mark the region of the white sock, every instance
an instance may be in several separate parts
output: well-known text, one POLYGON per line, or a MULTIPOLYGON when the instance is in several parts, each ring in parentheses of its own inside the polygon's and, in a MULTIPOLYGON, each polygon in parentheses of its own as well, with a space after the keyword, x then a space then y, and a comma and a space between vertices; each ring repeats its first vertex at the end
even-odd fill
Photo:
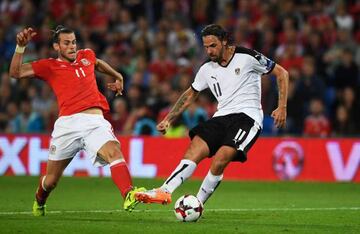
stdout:
POLYGON ((164 183, 161 187, 164 191, 171 193, 187 179, 192 175, 195 170, 197 166, 197 164, 196 163, 192 161, 187 159, 182 159, 176 168, 173 172, 164 183))
POLYGON ((120 163, 125 162, 126 163, 124 159, 122 158, 120 159, 114 160, 113 162, 109 163, 110 168, 111 167, 120 163))
POLYGON ((204 204, 216 189, 219 185, 223 177, 223 174, 216 176, 211 173, 209 169, 209 171, 207 175, 203 181, 201 186, 198 192, 197 197, 200 201, 204 204))

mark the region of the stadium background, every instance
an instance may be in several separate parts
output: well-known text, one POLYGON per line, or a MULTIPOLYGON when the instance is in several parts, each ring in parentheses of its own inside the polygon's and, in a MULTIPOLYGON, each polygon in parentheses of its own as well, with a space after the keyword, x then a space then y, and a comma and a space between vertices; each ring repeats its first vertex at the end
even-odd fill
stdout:
MULTIPOLYGON (((162 140, 156 130, 156 122, 163 118, 180 95, 191 83, 198 68, 206 59, 199 34, 203 26, 210 23, 219 23, 227 29, 231 43, 258 50, 287 69, 290 74, 287 128, 282 130, 276 129, 270 116, 277 103, 276 78, 269 75, 262 77, 262 104, 265 116, 261 142, 250 152, 249 161, 244 168, 240 163, 230 167, 225 174, 226 179, 343 181, 360 181, 360 145, 357 138, 360 134, 360 104, 359 99, 360 81, 359 16, 360 6, 358 1, 287 1, 205 0, 185 1, 165 0, 139 1, 95 1, 54 0, 44 1, 1 1, 0 2, 0 74, 0 175, 39 175, 45 172, 49 137, 58 113, 55 97, 47 84, 37 79, 14 80, 9 77, 8 68, 15 46, 16 33, 27 25, 32 27, 39 33, 27 47, 24 60, 28 62, 41 58, 56 57, 51 46, 52 29, 61 24, 75 30, 79 49, 89 47, 95 50, 98 57, 108 62, 125 76, 125 91, 123 96, 117 97, 104 87, 112 78, 97 73, 97 83, 111 105, 111 112, 106 114, 120 140, 133 176, 151 178, 168 176, 188 145, 187 130, 212 116, 216 109, 216 102, 209 92, 202 92, 196 103, 187 109, 162 140), (158 159, 168 157, 170 164, 158 159)), ((85 160, 86 156, 83 152, 72 163, 72 169, 66 171, 65 175, 80 175, 109 176, 108 168, 96 172, 85 160)), ((195 177, 203 177, 206 173, 207 162, 196 172, 195 177)))
MULTIPOLYGON (((359 77, 360 51, 358 44, 360 39, 359 22, 359 1, 299 0, 248 1, 244 0, 196 0, 192 1, 158 0, 144 1, 138 0, 118 1, 114 0, 104 1, 86 0, 12 1, 0 0, 0 72, 1 76, 0 91, 0 131, 6 133, 50 133, 57 115, 56 101, 49 87, 44 82, 34 79, 26 79, 19 81, 9 78, 8 68, 15 46, 16 33, 27 25, 32 27, 39 33, 27 47, 24 60, 28 62, 36 59, 56 56, 51 47, 51 32, 59 23, 75 30, 79 48, 91 47, 95 50, 98 57, 108 62, 125 76, 125 91, 123 97, 115 98, 114 94, 103 87, 111 78, 98 74, 97 78, 100 89, 104 92, 112 108, 107 117, 113 124, 115 132, 120 135, 158 135, 154 129, 156 122, 163 117, 182 91, 189 86, 198 68, 206 59, 199 35, 201 28, 208 23, 220 23, 230 32, 230 39, 234 44, 256 49, 286 68, 290 74, 287 129, 280 131, 275 130, 269 115, 276 105, 277 93, 274 77, 264 76, 262 88, 262 103, 265 115, 263 136, 302 136, 325 137, 360 136, 359 77)), ((216 103, 209 93, 203 93, 197 102, 186 111, 169 134, 169 137, 186 137, 187 130, 199 122, 212 116, 216 108, 216 103)))

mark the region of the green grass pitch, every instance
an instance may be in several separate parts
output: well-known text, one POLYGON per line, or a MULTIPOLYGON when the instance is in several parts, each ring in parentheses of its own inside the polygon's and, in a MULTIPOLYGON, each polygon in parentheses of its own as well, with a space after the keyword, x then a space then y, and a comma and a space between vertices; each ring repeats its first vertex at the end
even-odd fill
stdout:
MULTIPOLYGON (((31 208, 38 177, 10 177, 0 176, 0 233, 172 233, 200 233, 204 234, 213 233, 221 234, 226 233, 360 233, 360 185, 352 183, 307 183, 285 182, 250 182, 224 181, 206 204, 203 216, 197 223, 183 223, 176 220, 172 210, 174 202, 169 206, 140 204, 135 212, 129 213, 122 211, 122 199, 118 191, 109 178, 76 178, 64 177, 48 200, 48 215, 44 217, 32 217, 31 208)), ((173 195, 173 200, 186 193, 195 194, 202 181, 196 180, 190 180, 181 186, 173 195)), ((151 188, 161 185, 162 180, 142 179, 135 179, 134 184, 151 188)))

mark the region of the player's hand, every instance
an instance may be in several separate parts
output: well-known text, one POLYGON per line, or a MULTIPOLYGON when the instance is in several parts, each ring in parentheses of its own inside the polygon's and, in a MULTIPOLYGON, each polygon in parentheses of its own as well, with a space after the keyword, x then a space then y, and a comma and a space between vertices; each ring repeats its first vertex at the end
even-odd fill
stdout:
POLYGON ((22 47, 26 46, 29 42, 37 33, 30 27, 28 28, 26 28, 22 31, 17 34, 16 39, 17 45, 21 46, 22 47))
POLYGON ((170 127, 170 122, 168 120, 164 120, 162 121, 158 124, 156 128, 157 128, 157 130, 163 134, 166 134, 167 129, 170 127))
POLYGON ((286 115, 287 115, 286 111, 287 111, 286 107, 278 107, 273 111, 271 115, 274 119, 274 123, 277 128, 284 128, 286 125, 286 115))
POLYGON ((109 83, 107 84, 107 88, 115 92, 116 92, 116 96, 122 95, 123 87, 123 82, 118 80, 117 80, 113 83, 109 83))

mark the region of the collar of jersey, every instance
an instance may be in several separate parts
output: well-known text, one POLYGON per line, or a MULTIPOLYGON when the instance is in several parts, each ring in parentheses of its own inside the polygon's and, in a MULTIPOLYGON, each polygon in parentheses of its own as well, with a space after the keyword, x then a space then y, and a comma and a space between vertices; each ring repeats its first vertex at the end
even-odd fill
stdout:
POLYGON ((66 63, 73 64, 78 60, 76 59, 72 62, 61 60, 60 58, 56 58, 56 61, 66 63))

